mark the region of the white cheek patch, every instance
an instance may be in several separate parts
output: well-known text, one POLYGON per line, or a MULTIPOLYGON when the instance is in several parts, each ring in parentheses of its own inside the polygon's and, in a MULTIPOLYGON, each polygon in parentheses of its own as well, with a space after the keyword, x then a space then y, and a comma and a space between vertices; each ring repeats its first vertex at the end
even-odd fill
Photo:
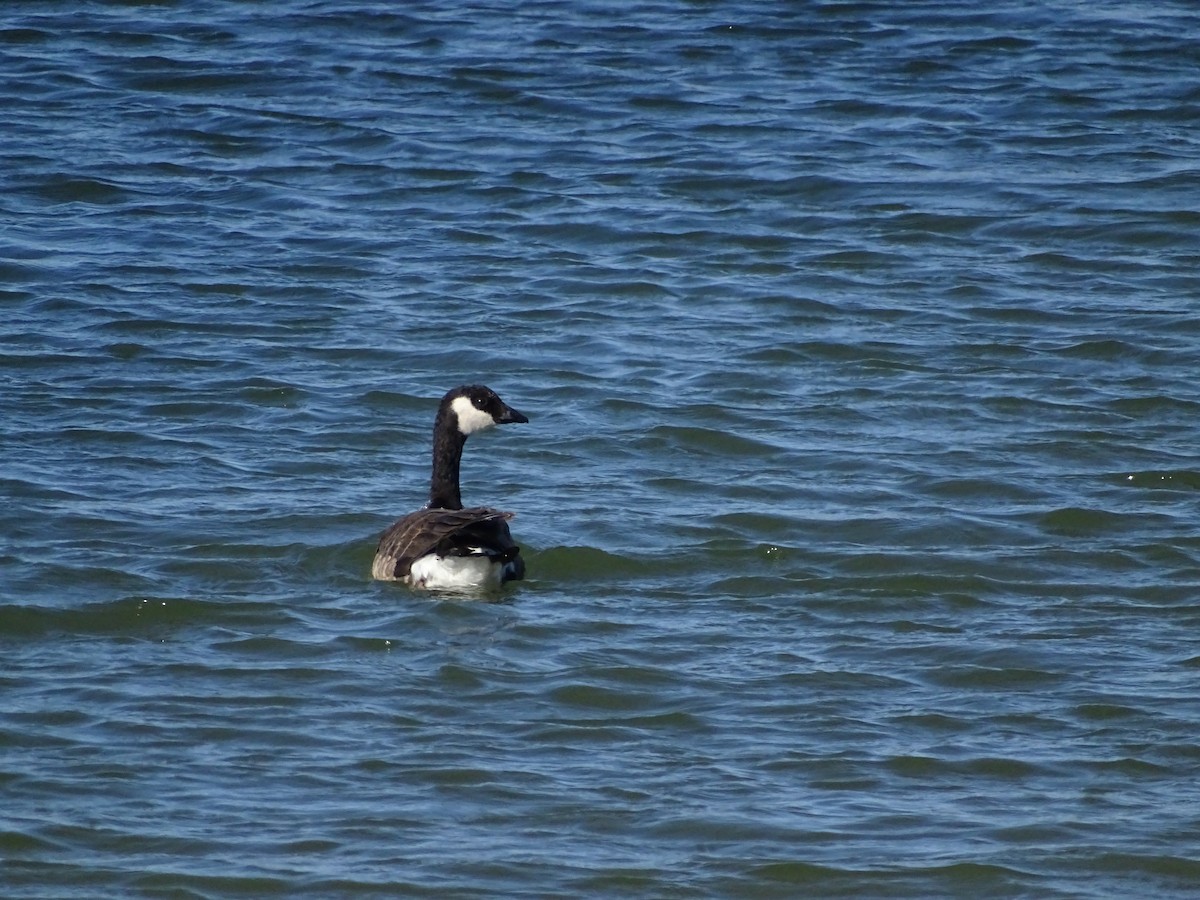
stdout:
POLYGON ((489 413, 479 410, 471 403, 470 399, 464 396, 455 398, 450 405, 456 416, 459 430, 462 434, 467 435, 494 426, 496 422, 489 413))

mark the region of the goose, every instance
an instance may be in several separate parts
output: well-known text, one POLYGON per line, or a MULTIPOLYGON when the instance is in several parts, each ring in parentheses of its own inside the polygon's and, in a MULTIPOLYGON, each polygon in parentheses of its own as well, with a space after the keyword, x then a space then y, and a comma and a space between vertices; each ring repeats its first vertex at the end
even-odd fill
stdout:
POLYGON ((523 577, 525 566, 507 523, 514 514, 487 507, 463 508, 460 492, 460 463, 467 436, 498 424, 527 423, 528 417, 507 405, 492 389, 482 385, 465 385, 452 389, 442 398, 434 421, 430 496, 426 506, 399 519, 382 534, 372 566, 373 579, 403 582, 413 587, 431 590, 473 591, 495 587, 523 577))

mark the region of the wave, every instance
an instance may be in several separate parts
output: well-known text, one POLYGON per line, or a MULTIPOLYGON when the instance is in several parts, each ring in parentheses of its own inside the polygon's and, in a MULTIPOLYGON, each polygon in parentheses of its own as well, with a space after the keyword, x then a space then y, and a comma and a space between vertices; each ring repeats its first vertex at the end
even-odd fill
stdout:
POLYGON ((123 597, 109 601, 90 602, 76 607, 12 603, 0 605, 0 636, 6 639, 47 637, 55 635, 132 636, 148 636, 164 633, 178 633, 186 629, 214 627, 262 628, 279 623, 278 604, 266 602, 147 595, 123 597))

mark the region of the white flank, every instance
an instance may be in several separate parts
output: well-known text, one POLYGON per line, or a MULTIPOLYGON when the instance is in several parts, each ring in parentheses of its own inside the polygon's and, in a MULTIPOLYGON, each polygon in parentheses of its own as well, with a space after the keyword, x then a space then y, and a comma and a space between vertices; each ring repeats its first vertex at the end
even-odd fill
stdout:
POLYGON ((504 567, 502 563, 494 562, 485 556, 454 556, 442 557, 429 553, 413 562, 408 580, 412 586, 432 590, 470 591, 500 587, 504 567))
POLYGON ((455 398, 451 403, 451 407, 456 416, 459 430, 462 434, 467 435, 494 426, 496 422, 489 413, 477 409, 468 397, 462 396, 455 398))

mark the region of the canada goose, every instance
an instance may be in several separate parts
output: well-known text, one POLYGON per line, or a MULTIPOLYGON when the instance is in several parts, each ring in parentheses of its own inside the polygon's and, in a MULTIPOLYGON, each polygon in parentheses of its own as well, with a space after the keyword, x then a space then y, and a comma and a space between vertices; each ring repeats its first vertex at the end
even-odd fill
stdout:
POLYGON ((460 461, 467 436, 497 424, 528 423, 528 417, 506 405, 494 391, 482 385, 465 385, 449 391, 441 400, 434 424, 430 497, 427 506, 398 520, 383 533, 371 568, 374 579, 400 581, 421 589, 475 590, 499 585, 523 577, 525 567, 507 524, 514 514, 486 507, 463 508, 460 493, 460 461))

